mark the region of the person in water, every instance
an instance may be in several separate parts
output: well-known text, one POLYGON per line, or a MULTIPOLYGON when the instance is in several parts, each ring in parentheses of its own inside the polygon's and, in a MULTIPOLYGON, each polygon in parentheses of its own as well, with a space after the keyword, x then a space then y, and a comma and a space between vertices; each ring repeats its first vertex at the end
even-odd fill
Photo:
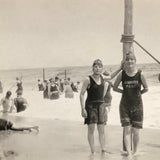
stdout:
POLYGON ((126 54, 125 61, 125 67, 124 69, 119 75, 115 81, 113 88, 116 92, 122 93, 122 95, 119 107, 121 124, 124 129, 124 142, 128 157, 132 157, 131 146, 131 133, 133 136, 133 154, 136 154, 138 150, 139 140, 139 131, 143 126, 143 106, 142 97, 141 95, 148 91, 148 87, 144 76, 142 73, 142 71, 137 69, 136 66, 136 58, 133 52, 130 52, 126 54), (122 83, 122 89, 118 86, 122 83), (143 87, 143 89, 140 88, 143 87))
POLYGON ((22 81, 23 80, 17 77, 16 79, 17 83, 16 86, 17 84, 17 88, 16 93, 19 91, 23 91, 22 81))
POLYGON ((0 93, 3 93, 3 86, 1 80, 0 83, 0 93))
MULTIPOLYGON (((107 152, 106 150, 105 133, 105 127, 107 120, 107 111, 106 107, 108 107, 104 102, 104 97, 106 93, 108 87, 108 83, 105 82, 109 79, 102 76, 103 66, 102 61, 98 59, 94 61, 92 66, 93 74, 88 77, 84 80, 80 94, 81 114, 84 119, 84 123, 88 125, 88 141, 90 146, 91 152, 92 153, 96 152, 95 151, 94 138, 95 125, 97 124, 97 128, 99 135, 99 139, 102 153, 107 152), (86 101, 84 97, 84 96, 86 92, 87 90, 87 96, 86 101)), ((121 67, 111 75, 112 79, 116 74, 118 74, 121 69, 121 67)))
POLYGON ((1 104, 3 108, 2 112, 5 113, 11 113, 14 109, 14 105, 12 97, 11 99, 12 92, 11 91, 7 91, 6 94, 6 96, 5 97, 1 99, 0 106, 1 104))
POLYGON ((17 110, 17 112, 19 112, 23 111, 28 107, 28 103, 26 99, 22 97, 22 93, 24 93, 20 90, 18 91, 17 92, 17 96, 18 97, 14 98, 14 104, 17 110))
POLYGON ((40 91, 44 91, 44 87, 43 84, 39 78, 38 81, 38 90, 40 91))
POLYGON ((49 96, 51 100, 55 99, 59 99, 59 87, 57 83, 56 84, 53 78, 50 80, 50 85, 48 87, 49 96))

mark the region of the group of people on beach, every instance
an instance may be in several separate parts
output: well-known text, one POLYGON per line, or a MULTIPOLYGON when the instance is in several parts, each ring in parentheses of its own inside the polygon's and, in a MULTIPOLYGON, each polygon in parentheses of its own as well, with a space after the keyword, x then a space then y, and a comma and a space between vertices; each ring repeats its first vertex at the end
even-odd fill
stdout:
POLYGON ((122 94, 122 95, 119 107, 121 125, 122 125, 124 133, 124 143, 126 150, 127 156, 130 157, 137 154, 139 141, 139 131, 143 126, 143 104, 141 95, 148 91, 148 87, 144 76, 141 70, 136 69, 136 58, 132 50, 126 54, 126 56, 119 69, 114 72, 111 76, 104 76, 106 75, 101 73, 103 73, 103 66, 102 61, 98 59, 94 61, 92 66, 93 74, 89 76, 84 80, 80 94, 81 114, 84 119, 84 123, 88 125, 88 140, 91 151, 91 154, 95 152, 94 136, 95 126, 97 123, 97 128, 99 135, 99 139, 102 152, 107 152, 105 138, 105 127, 107 120, 108 113, 110 109, 110 104, 106 103, 107 100, 104 98, 106 94, 109 84, 109 80, 113 79, 119 72, 113 85, 112 86, 114 91, 122 94), (131 151, 131 134, 132 136, 133 146, 131 151), (87 97, 85 101, 84 96, 87 91, 87 97))
POLYGON ((38 89, 39 91, 43 91, 43 95, 44 99, 49 99, 53 100, 55 99, 59 99, 60 95, 63 95, 61 94, 65 93, 65 98, 73 98, 74 96, 74 92, 78 92, 79 88, 80 81, 79 83, 79 81, 75 84, 73 83, 69 77, 63 81, 57 76, 55 78, 51 78, 47 81, 48 80, 44 80, 44 82, 40 82, 42 81, 39 79, 38 80, 38 89))
MULTIPOLYGON (((12 93, 9 89, 6 93, 5 97, 2 98, 0 102, 0 107, 2 104, 2 108, 1 112, 7 117, 8 113, 12 113, 13 112, 18 113, 26 110, 29 104, 28 104, 27 100, 23 97, 22 98, 23 92, 22 78, 16 77, 16 88, 17 86, 16 92, 17 96, 18 97, 12 98, 12 93)), ((24 131, 26 130, 31 132, 33 130, 39 131, 39 127, 38 126, 24 127, 15 127, 13 123, 14 122, 9 121, 6 119, 0 118, 0 130, 9 130, 20 131, 24 131)), ((10 89, 12 89, 13 85, 10 89)))
POLYGON ((12 97, 12 93, 11 91, 7 91, 5 97, 2 98, 0 102, 0 105, 2 105, 2 111, 0 111, 4 113, 19 112, 23 111, 27 108, 28 104, 28 103, 26 99, 22 97, 22 95, 23 91, 21 90, 17 90, 16 93, 17 93, 17 97, 13 98, 12 97))
MULTIPOLYGON (((95 126, 97 123, 97 127, 101 149, 103 153, 107 152, 105 138, 105 126, 107 122, 108 117, 108 113, 111 107, 111 101, 112 97, 110 93, 110 88, 113 87, 113 90, 117 92, 122 94, 122 95, 119 107, 121 125, 122 125, 124 133, 124 143, 128 157, 132 157, 133 153, 135 156, 138 150, 139 140, 139 132, 142 127, 143 129, 143 104, 141 95, 148 91, 148 87, 144 76, 141 70, 136 68, 136 58, 133 52, 131 51, 126 54, 126 55, 120 67, 114 72, 110 76, 107 71, 103 72, 103 64, 100 59, 96 59, 93 63, 92 68, 93 74, 88 76, 83 82, 80 94, 81 114, 84 119, 84 123, 88 125, 88 140, 91 152, 92 153, 96 152, 95 151, 94 136, 95 126), (132 136, 133 146, 131 151, 131 134, 132 136), (109 81, 116 77, 114 84, 109 81), (85 94, 87 91, 87 97, 85 100, 85 94)), ((78 91, 79 81, 75 86, 68 77, 63 83, 56 75, 55 79, 52 78, 47 81, 45 80, 43 84, 39 79, 38 82, 39 91, 43 91, 44 98, 54 99, 58 99, 61 93, 65 92, 65 98, 73 98, 73 91, 78 91)), ((7 91, 6 96, 2 98, 0 103, 3 107, 2 113, 7 113, 12 112, 13 109, 16 108, 16 112, 20 112, 26 109, 28 104, 26 100, 22 96, 23 90, 22 83, 17 77, 17 97, 13 99, 11 97, 12 94, 11 91, 7 91)), ((0 124, 1 128, 5 129, 20 130, 25 130, 38 129, 33 127, 25 128, 19 128, 17 129, 13 127, 13 123, 0 119, 0 124)))
POLYGON ((34 130, 38 131, 39 129, 39 127, 38 126, 26 127, 14 127, 14 124, 10 121, 7 120, 7 118, 8 114, 14 112, 16 113, 24 111, 28 107, 28 103, 26 99, 22 97, 23 89, 24 88, 20 85, 17 86, 16 94, 17 92, 17 96, 16 98, 12 98, 12 93, 11 91, 7 91, 5 97, 2 98, 0 102, 0 106, 2 106, 2 111, 1 109, 2 114, 4 114, 6 118, 4 119, 5 118, 0 118, 0 131, 2 130, 6 130, 23 131, 25 130, 30 131, 34 130))

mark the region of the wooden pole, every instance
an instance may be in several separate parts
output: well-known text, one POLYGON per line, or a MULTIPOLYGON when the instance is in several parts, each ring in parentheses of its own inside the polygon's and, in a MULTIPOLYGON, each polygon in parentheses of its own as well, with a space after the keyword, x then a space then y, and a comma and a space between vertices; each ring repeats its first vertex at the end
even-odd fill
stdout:
POLYGON ((43 83, 45 79, 45 69, 43 67, 43 83))
POLYGON ((132 0, 123 0, 125 1, 125 5, 124 20, 124 35, 123 33, 121 41, 123 42, 123 60, 125 59, 126 53, 131 52, 129 51, 133 51, 133 39, 134 37, 132 32, 133 28, 133 7, 132 0))
MULTIPOLYGON (((132 0, 124 0, 125 4, 124 19, 124 35, 123 33, 121 41, 123 44, 123 61, 125 58, 127 53, 129 52, 133 52, 133 41, 134 37, 132 31, 133 33, 133 5, 132 0)), ((123 130, 123 150, 126 151, 126 148, 124 140, 124 128, 123 130)), ((131 147, 132 145, 132 134, 131 136, 131 147)), ((132 147, 131 148, 132 150, 132 147)))
POLYGON ((65 81, 67 78, 67 74, 65 69, 65 81))

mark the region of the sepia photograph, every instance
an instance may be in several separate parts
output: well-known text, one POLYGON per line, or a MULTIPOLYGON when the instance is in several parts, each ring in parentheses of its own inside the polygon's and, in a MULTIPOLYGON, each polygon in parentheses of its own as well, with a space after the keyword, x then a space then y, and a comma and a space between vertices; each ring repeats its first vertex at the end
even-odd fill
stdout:
POLYGON ((0 160, 160 160, 160 98, 160 20, 160 0, 0 0, 0 160))

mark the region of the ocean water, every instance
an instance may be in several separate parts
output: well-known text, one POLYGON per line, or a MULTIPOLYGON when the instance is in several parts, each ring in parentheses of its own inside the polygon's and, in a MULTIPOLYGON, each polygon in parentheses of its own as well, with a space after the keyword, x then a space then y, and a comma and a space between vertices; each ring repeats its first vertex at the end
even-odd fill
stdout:
MULTIPOLYGON (((12 70, 6 70, 0 71, 0 78, 4 86, 4 93, 0 94, 0 98, 4 96, 7 90, 11 90, 13 94, 13 98, 15 97, 16 83, 16 77, 22 76, 24 91, 23 96, 28 100, 29 106, 27 110, 18 114, 16 113, 11 115, 34 118, 55 119, 63 120, 80 121, 83 123, 83 120, 80 114, 81 113, 80 106, 79 97, 79 93, 75 93, 73 99, 66 99, 63 93, 59 99, 54 101, 48 100, 44 100, 43 97, 42 92, 38 92, 37 85, 37 78, 42 80, 43 74, 43 69, 38 69, 34 69, 12 70)), ((160 87, 160 83, 158 80, 158 76, 160 72, 160 66, 156 64, 141 64, 137 67, 141 69, 145 76, 149 85, 149 92, 143 95, 144 108, 144 127, 149 128, 156 128, 160 129, 160 117, 159 119, 160 112, 159 101, 160 87)), ((83 67, 77 67, 45 68, 45 75, 46 79, 57 76, 58 75, 61 79, 65 79, 65 69, 68 78, 69 76, 73 82, 79 81, 82 82, 84 78, 92 72, 91 67, 87 66, 83 67)), ((119 104, 121 95, 112 91, 113 100, 112 101, 112 107, 108 119, 108 124, 116 125, 120 125, 119 114, 119 104)), ((110 72, 114 71, 119 66, 116 65, 112 66, 104 66, 110 72)))
MULTIPOLYGON (((16 82, 15 78, 18 76, 22 76, 24 91, 23 95, 27 100, 29 104, 28 108, 24 112, 14 113, 7 115, 0 113, 0 117, 5 118, 13 122, 15 126, 32 126, 37 125, 41 128, 39 133, 33 132, 34 133, 23 132, 2 131, 0 135, 0 157, 5 152, 5 159, 26 160, 52 160, 53 158, 59 160, 70 160, 74 159, 81 160, 89 160, 122 159, 122 160, 126 159, 120 152, 122 146, 121 142, 122 130, 120 126, 119 109, 119 105, 121 94, 112 91, 113 98, 112 103, 111 110, 108 114, 108 125, 106 128, 107 148, 111 153, 104 156, 100 153, 98 138, 95 138, 96 152, 94 156, 89 155, 90 152, 86 137, 86 126, 83 125, 83 119, 81 116, 81 111, 79 97, 79 92, 74 94, 74 99, 66 99, 63 93, 58 100, 43 99, 43 94, 37 90, 37 79, 42 79, 43 73, 43 69, 24 69, 22 70, 10 70, 0 71, 0 78, 4 86, 4 93, 0 94, 0 98, 2 98, 7 90, 11 90, 13 94, 12 97, 15 98, 16 82)), ((145 131, 141 140, 141 146, 143 155, 135 158, 136 160, 153 159, 159 159, 159 145, 160 117, 159 119, 160 111, 159 102, 160 88, 160 84, 158 80, 159 70, 159 65, 155 64, 144 64, 137 66, 142 69, 149 85, 149 92, 143 95, 144 109, 144 125, 145 131), (146 128, 152 128, 153 130, 146 128)), ((65 79, 65 69, 67 73, 67 77, 70 77, 73 82, 79 81, 82 82, 84 78, 92 72, 91 67, 84 67, 50 68, 45 69, 46 75, 46 79, 59 75, 60 78, 65 79)), ((108 71, 113 71, 119 66, 105 66, 108 71)), ((97 131, 94 137, 98 137, 97 131)), ((0 105, 0 110, 2 109, 0 105)))
MULTIPOLYGON (((16 83, 16 77, 22 77, 24 87, 31 89, 37 84, 37 80, 39 79, 43 80, 43 68, 35 68, 31 69, 27 69, 7 70, 0 70, 0 79, 4 85, 4 87, 9 88, 16 83)), ((92 69, 91 66, 76 67, 72 66, 74 67, 65 67, 45 68, 45 79, 54 78, 55 76, 59 76, 62 80, 65 78, 65 71, 66 73, 66 77, 70 77, 73 82, 77 82, 78 81, 82 82, 85 77, 92 73, 92 69)), ((150 86, 154 86, 159 85, 158 76, 160 72, 160 65, 155 63, 151 63, 147 64, 137 64, 138 68, 142 70, 144 74, 147 79, 147 81, 150 86)), ((107 70, 110 73, 116 70, 120 66, 116 65, 108 65, 103 67, 106 68, 103 70, 107 70)))

